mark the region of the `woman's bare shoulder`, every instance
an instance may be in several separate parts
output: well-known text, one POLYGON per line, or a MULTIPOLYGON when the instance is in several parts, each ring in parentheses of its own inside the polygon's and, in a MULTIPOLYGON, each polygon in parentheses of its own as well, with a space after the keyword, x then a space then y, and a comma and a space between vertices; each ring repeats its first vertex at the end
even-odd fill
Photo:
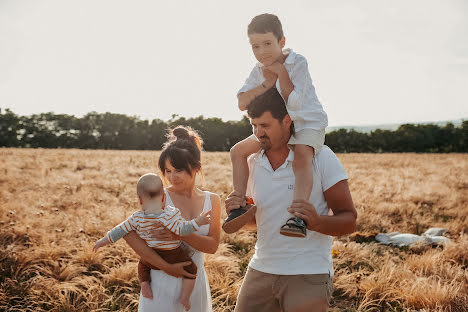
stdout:
POLYGON ((216 193, 215 193, 208 191, 207 192, 209 193, 210 197, 211 200, 215 199, 216 200, 220 200, 220 196, 216 193))
POLYGON ((217 204, 221 202, 220 196, 216 193, 211 192, 209 191, 205 191, 209 193, 210 199, 213 205, 215 203, 217 204))

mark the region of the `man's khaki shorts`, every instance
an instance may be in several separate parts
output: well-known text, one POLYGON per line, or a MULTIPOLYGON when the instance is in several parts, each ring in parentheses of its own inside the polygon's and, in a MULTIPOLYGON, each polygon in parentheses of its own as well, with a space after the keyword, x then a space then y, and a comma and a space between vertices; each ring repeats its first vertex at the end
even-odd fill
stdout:
POLYGON ((330 299, 333 292, 333 286, 332 279, 329 274, 282 275, 277 275, 260 272, 249 267, 243 281, 237 300, 235 312, 272 312, 276 311, 291 312, 300 312, 327 311, 330 299))

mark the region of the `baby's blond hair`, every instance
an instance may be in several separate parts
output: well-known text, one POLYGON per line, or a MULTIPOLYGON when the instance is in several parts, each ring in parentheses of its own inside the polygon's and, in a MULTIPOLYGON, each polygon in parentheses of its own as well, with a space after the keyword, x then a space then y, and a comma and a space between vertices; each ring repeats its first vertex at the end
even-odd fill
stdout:
POLYGON ((152 199, 161 196, 163 191, 163 186, 162 181, 159 176, 153 173, 149 173, 142 175, 139 179, 137 183, 137 195, 145 199, 152 199))

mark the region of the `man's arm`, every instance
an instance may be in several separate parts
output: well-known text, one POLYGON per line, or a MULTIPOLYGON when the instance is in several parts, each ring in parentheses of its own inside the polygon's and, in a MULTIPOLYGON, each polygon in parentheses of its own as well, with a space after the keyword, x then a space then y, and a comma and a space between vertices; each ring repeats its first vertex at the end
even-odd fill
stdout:
POLYGON ((318 215, 314 207, 309 201, 303 200, 294 201, 288 211, 296 216, 305 220, 307 224, 307 229, 327 235, 338 236, 349 234, 355 231, 356 227, 356 223, 357 213, 354 206, 350 192, 347 180, 342 180, 331 187, 324 192, 324 196, 328 206, 333 212, 333 216, 323 215, 318 215))
POLYGON ((123 237, 127 243, 141 258, 155 267, 159 268, 168 274, 177 277, 182 277, 195 278, 196 276, 185 271, 182 267, 189 265, 191 262, 185 262, 170 264, 165 261, 151 248, 147 246, 146 242, 142 239, 133 231, 123 237))

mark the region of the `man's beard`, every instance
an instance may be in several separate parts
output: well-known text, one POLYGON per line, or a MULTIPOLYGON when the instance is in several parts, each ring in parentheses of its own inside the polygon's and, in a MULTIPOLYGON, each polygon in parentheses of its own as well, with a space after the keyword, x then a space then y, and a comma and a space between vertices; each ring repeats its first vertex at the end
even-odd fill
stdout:
POLYGON ((272 147, 271 142, 268 136, 263 136, 259 138, 258 138, 261 145, 261 147, 264 151, 268 151, 272 147))

